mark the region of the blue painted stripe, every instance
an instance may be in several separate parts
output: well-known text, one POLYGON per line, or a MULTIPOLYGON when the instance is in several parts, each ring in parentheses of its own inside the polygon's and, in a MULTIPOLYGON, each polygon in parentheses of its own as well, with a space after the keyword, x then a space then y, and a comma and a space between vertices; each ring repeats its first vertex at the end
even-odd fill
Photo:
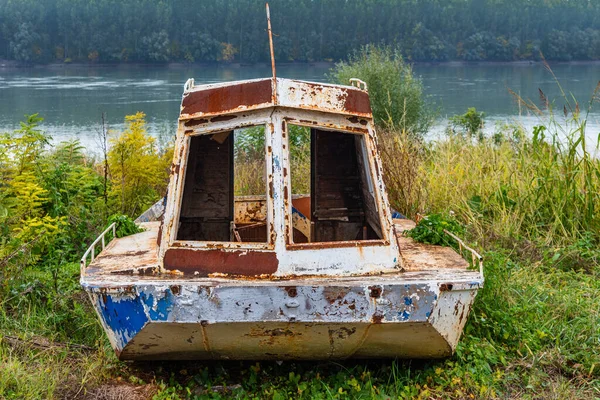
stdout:
POLYGON ((132 298, 130 297, 120 297, 108 294, 104 295, 100 295, 99 299, 101 314, 107 327, 112 331, 119 342, 118 346, 121 350, 144 326, 149 321, 139 297, 132 298))

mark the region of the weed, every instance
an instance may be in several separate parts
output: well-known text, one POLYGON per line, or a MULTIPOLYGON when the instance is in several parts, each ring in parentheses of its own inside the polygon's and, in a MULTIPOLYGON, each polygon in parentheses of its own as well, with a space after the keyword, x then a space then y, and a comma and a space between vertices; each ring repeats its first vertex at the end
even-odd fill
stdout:
POLYGON ((463 233, 464 229, 452 215, 435 214, 431 214, 421 218, 414 228, 404 233, 418 242, 433 244, 437 245, 452 246, 454 241, 447 235, 447 231, 459 235, 463 233))
POLYGON ((144 230, 136 224, 133 219, 125 215, 114 214, 108 218, 108 224, 115 223, 115 229, 116 237, 119 238, 141 232, 144 230))

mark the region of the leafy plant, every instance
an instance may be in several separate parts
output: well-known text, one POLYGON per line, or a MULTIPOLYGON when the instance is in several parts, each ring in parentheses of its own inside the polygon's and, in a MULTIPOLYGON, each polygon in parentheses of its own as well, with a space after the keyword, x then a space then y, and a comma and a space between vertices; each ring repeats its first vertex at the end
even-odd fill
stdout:
POLYGON ((165 192, 168 179, 168 172, 172 160, 162 156, 155 144, 155 139, 146 133, 145 114, 139 112, 125 118, 126 129, 119 135, 111 141, 111 147, 108 153, 109 170, 112 185, 110 195, 113 204, 118 207, 121 213, 132 216, 139 214, 156 202, 165 192))
POLYGON ((108 218, 108 224, 116 223, 116 237, 119 238, 127 236, 141 232, 145 231, 137 225, 134 220, 129 217, 125 215, 120 214, 116 214, 108 218))
POLYGON ((473 107, 469 107, 467 112, 461 115, 456 115, 450 118, 449 122, 450 122, 448 129, 452 134, 459 134, 464 135, 470 138, 476 138, 480 141, 483 141, 484 114, 483 112, 479 112, 473 107))
POLYGON ((456 245, 454 240, 445 233, 445 230, 458 235, 464 233, 464 229, 454 217, 448 214, 431 214, 422 218, 413 229, 405 232, 406 235, 412 238, 417 242, 448 246, 456 245))

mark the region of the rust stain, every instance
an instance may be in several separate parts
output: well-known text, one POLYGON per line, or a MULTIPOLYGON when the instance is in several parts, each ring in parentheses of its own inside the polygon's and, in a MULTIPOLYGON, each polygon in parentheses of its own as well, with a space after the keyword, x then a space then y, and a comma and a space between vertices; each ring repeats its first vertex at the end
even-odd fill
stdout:
POLYGON ((234 274, 246 276, 251 276, 267 274, 272 274, 276 272, 279 264, 276 253, 272 252, 245 251, 239 250, 228 251, 220 250, 196 250, 176 248, 172 248, 165 251, 164 262, 164 266, 166 270, 177 270, 189 274, 198 273, 205 276, 212 273, 217 273, 234 274))
POLYGON ((372 113, 370 105, 369 97, 367 93, 361 91, 349 90, 346 97, 344 106, 345 110, 353 113, 366 114, 370 114, 372 113))
POLYGON ((220 116, 217 116, 210 119, 212 120, 210 120, 212 123, 217 122, 223 122, 231 120, 237 118, 237 116, 235 115, 224 115, 220 116))
POLYGON ((340 328, 332 331, 331 333, 336 335, 338 339, 346 339, 352 335, 356 332, 356 328, 354 327, 350 328, 342 327, 340 328))
POLYGON ((199 125, 208 123, 209 122, 208 119, 192 119, 187 121, 183 124, 187 127, 191 127, 199 125))
MULTIPOLYGON (((296 120, 292 120, 290 119, 289 123, 308 126, 325 127, 337 130, 368 135, 369 133, 367 128, 358 127, 354 126, 340 125, 328 123, 317 123, 319 122, 304 119, 296 120)), ((368 124, 368 121, 364 120, 360 120, 360 122, 364 121, 364 125, 368 124)), ((357 118, 356 122, 359 122, 358 117, 353 118, 357 118)))
POLYGON ((370 297, 374 298, 378 298, 380 297, 382 292, 382 288, 379 286, 371 286, 367 289, 369 289, 369 293, 370 297))
POLYGON ((164 222, 159 225, 158 232, 156 240, 156 243, 157 247, 160 247, 162 240, 162 234, 164 222))
POLYGON ((453 285, 451 284, 445 283, 441 283, 439 287, 440 292, 449 291, 451 291, 453 289, 453 285))
POLYGON ((323 295, 327 301, 331 304, 337 301, 341 302, 351 289, 343 287, 332 287, 330 286, 323 289, 323 295))
POLYGON ((384 317, 384 315, 380 312, 378 311, 374 313, 371 319, 372 323, 377 324, 381 324, 384 317))
POLYGON ((276 240, 276 236, 277 234, 274 228, 274 226, 272 222, 270 225, 270 238, 269 242, 270 244, 274 244, 275 240, 276 240))
POLYGON ((271 102, 272 86, 271 78, 254 82, 248 82, 241 84, 191 92, 185 96, 182 102, 182 114, 211 113, 225 112, 230 110, 234 110, 243 106, 252 106, 271 102))

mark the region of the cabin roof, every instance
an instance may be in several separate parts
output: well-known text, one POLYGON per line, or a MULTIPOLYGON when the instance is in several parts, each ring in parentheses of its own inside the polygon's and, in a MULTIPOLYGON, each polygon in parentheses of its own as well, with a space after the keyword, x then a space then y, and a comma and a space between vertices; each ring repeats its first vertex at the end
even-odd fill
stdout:
POLYGON ((261 109, 278 106, 311 110, 329 113, 358 116, 365 118, 373 118, 367 91, 353 86, 336 85, 287 79, 283 78, 276 78, 276 85, 272 78, 259 79, 195 86, 193 80, 189 80, 186 84, 180 111, 180 120, 184 120, 261 109))

